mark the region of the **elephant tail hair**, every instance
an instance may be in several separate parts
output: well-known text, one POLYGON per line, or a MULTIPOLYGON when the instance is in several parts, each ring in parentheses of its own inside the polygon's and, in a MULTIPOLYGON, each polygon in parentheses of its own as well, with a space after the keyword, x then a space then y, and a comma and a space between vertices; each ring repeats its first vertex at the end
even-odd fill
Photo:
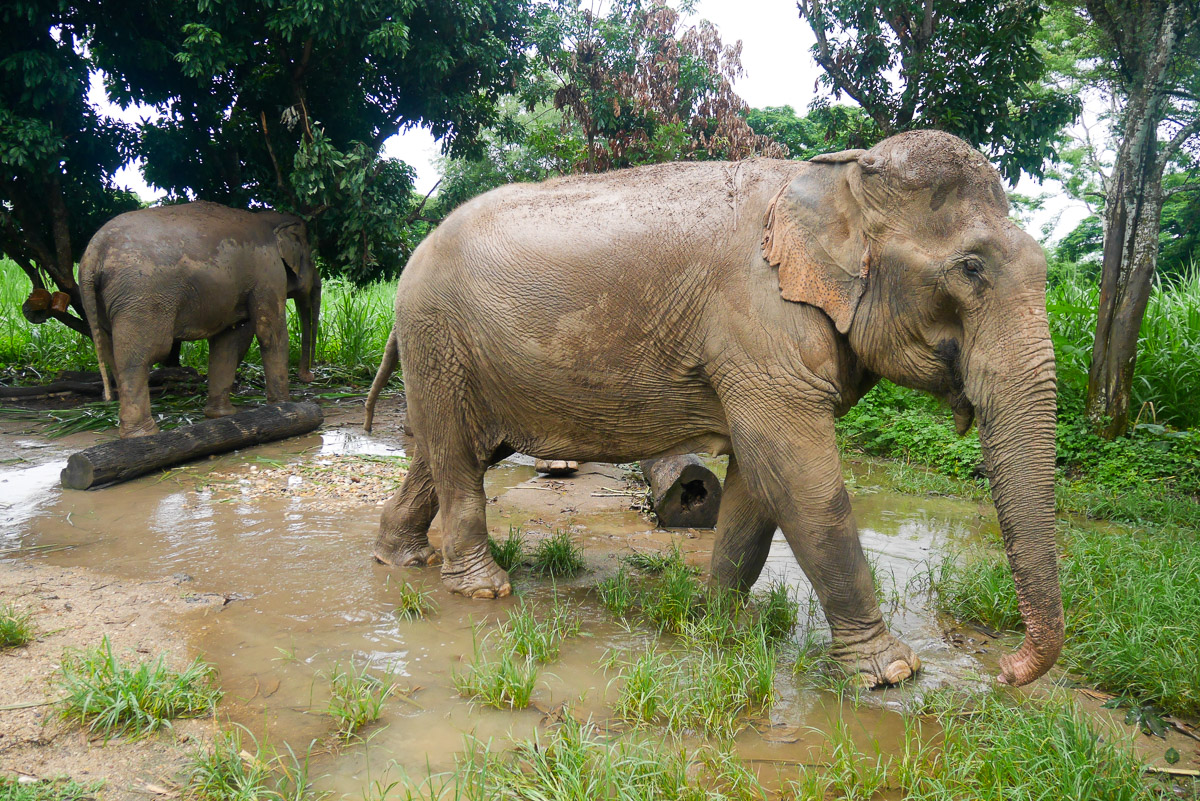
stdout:
POLYGON ((79 268, 81 300, 91 333, 103 386, 103 397, 105 401, 113 401, 113 394, 109 371, 114 365, 111 336, 100 323, 96 285, 99 278, 99 265, 95 264, 99 257, 94 251, 93 247, 89 245, 80 260, 79 268))
POLYGON ((370 389, 365 405, 364 431, 370 432, 372 428, 375 406, 379 395, 393 374, 399 362, 398 340, 396 328, 394 326, 389 335, 381 363, 370 389))

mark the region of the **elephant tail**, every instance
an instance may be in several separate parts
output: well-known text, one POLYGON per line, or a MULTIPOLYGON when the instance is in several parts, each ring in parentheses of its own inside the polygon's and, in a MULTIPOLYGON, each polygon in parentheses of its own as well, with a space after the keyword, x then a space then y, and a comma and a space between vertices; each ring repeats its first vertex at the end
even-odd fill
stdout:
POLYGON ((393 374, 399 362, 398 340, 396 328, 394 326, 389 335, 381 363, 370 389, 365 405, 364 431, 370 432, 372 428, 375 406, 379 395, 393 374))
POLYGON ((81 300, 91 332, 103 386, 103 396, 105 401, 114 400, 109 370, 115 368, 111 337, 108 331, 101 325, 97 295, 99 275, 100 257, 97 253, 98 241, 94 241, 86 249, 80 260, 79 267, 81 300))

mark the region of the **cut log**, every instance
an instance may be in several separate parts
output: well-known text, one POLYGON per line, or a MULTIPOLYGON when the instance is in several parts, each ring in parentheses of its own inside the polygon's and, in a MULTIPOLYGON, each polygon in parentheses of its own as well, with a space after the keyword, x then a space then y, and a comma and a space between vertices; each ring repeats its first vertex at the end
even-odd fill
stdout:
POLYGON ((64 488, 84 490, 121 482, 180 463, 248 446, 269 442, 310 432, 323 422, 321 407, 311 402, 267 405, 226 417, 209 420, 148 436, 117 440, 101 444, 73 454, 60 475, 64 488))
POLYGON ((722 491, 719 479, 694 455, 688 454, 641 461, 641 468, 650 487, 654 510, 660 525, 665 528, 713 528, 716 524, 722 491))

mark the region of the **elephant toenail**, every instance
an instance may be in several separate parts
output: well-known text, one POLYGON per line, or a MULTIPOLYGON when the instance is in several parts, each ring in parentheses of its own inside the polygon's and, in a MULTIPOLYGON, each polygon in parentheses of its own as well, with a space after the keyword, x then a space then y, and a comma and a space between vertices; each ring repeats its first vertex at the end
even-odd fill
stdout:
POLYGON ((884 679, 887 684, 897 684, 909 677, 913 674, 914 670, 908 663, 903 660, 896 660, 886 667, 884 674, 884 679))

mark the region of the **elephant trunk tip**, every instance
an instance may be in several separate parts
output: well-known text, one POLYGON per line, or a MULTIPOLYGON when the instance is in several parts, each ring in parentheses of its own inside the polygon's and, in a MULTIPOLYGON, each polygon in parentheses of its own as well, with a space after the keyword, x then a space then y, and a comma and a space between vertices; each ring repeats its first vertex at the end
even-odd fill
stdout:
POLYGON ((1053 631, 1043 632, 1038 636, 1033 632, 1029 632, 1021 646, 1016 652, 1002 657, 1000 661, 1000 674, 997 680, 1002 684, 1016 687, 1028 684, 1045 674, 1056 662, 1062 649, 1064 638, 1062 618, 1060 617, 1053 631))

